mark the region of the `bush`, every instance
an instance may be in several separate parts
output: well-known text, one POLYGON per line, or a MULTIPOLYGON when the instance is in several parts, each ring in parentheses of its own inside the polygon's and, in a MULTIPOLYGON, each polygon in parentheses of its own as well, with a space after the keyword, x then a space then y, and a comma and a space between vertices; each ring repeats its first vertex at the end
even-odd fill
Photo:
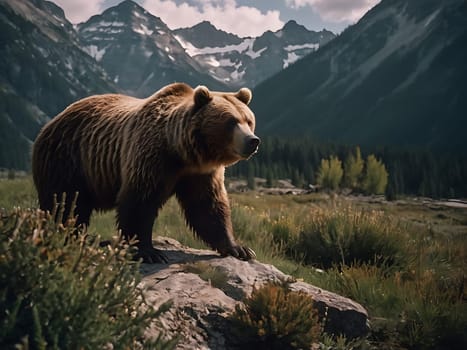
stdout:
POLYGON ((318 321, 317 311, 313 308, 313 301, 310 296, 302 292, 290 291, 286 285, 279 285, 275 283, 269 283, 259 288, 254 288, 251 296, 244 301, 244 307, 237 306, 231 318, 234 340, 245 348, 268 349, 290 349, 311 348, 312 343, 318 341, 321 333, 321 327, 318 321))
POLYGON ((358 210, 351 207, 342 207, 338 206, 333 210, 317 209, 315 216, 310 216, 308 221, 300 233, 294 249, 295 255, 303 256, 305 263, 325 268, 335 265, 349 265, 355 263, 368 263, 378 265, 399 265, 403 264, 404 249, 403 230, 400 224, 389 217, 378 211, 368 211, 358 210))
POLYGON ((129 248, 115 238, 107 248, 99 248, 99 239, 92 240, 83 232, 54 222, 49 215, 39 210, 25 210, 15 209, 11 212, 0 212, 0 348, 22 348, 86 349, 110 348, 117 349, 140 348, 171 348, 173 344, 159 339, 152 343, 144 342, 143 334, 147 326, 166 308, 167 304, 157 311, 146 304, 143 292, 139 286, 139 263, 131 261, 129 248))

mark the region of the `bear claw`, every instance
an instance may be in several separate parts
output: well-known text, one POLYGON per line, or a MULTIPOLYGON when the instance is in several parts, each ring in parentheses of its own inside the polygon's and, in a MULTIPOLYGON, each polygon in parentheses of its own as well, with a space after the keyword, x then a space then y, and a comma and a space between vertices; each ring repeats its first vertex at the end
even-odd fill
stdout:
POLYGON ((233 246, 224 253, 221 254, 224 256, 230 255, 241 260, 247 261, 256 259, 256 254, 251 248, 244 246, 233 246))
POLYGON ((168 263, 168 259, 163 252, 159 250, 152 247, 148 248, 147 247, 143 248, 138 248, 138 252, 136 253, 135 258, 136 260, 141 259, 143 263, 155 264, 156 263, 161 263, 163 264, 168 263))

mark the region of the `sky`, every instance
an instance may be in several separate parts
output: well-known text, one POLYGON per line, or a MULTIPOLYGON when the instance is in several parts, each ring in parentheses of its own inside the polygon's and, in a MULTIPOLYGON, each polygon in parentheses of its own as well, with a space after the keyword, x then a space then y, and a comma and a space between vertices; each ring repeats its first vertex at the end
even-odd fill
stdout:
MULTIPOLYGON (((172 29, 183 27, 190 27, 204 20, 208 20, 219 29, 242 36, 258 36, 268 30, 275 31, 280 29, 288 20, 295 20, 309 29, 318 31, 324 28, 339 33, 350 25, 355 23, 371 8, 381 0, 259 0, 255 1, 247 0, 190 0, 186 1, 174 0, 134 0, 151 13, 160 18, 172 29)), ((66 17, 73 23, 84 22, 93 15, 99 14, 104 10, 121 2, 123 0, 88 0, 84 1, 72 0, 51 0, 64 9, 66 17)))

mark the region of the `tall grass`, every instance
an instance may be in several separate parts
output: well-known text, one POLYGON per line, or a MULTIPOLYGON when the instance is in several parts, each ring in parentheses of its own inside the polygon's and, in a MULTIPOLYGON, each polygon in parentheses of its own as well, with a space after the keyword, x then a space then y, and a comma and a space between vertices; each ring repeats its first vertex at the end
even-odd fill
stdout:
POLYGON ((368 309, 371 317, 372 330, 366 345, 377 348, 442 349, 464 349, 467 345, 467 309, 465 288, 466 246, 465 236, 435 234, 428 225, 423 229, 412 227, 399 217, 388 215, 384 212, 355 207, 347 203, 314 201, 298 203, 289 197, 289 206, 263 203, 260 198, 255 207, 249 198, 242 206, 242 196, 237 196, 234 204, 234 226, 238 235, 253 246, 259 246, 261 259, 274 264, 286 272, 319 286, 349 297, 359 302, 368 309), (317 266, 326 270, 316 270, 311 266, 317 266))

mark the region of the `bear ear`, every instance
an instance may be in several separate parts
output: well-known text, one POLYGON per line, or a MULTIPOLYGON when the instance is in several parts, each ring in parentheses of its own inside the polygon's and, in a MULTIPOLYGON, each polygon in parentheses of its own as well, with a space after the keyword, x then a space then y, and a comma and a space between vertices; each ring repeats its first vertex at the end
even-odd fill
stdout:
POLYGON ((196 87, 194 91, 194 97, 195 107, 199 108, 205 105, 213 99, 209 90, 206 86, 201 85, 197 87, 196 87))
POLYGON ((239 99, 239 100, 247 105, 249 104, 252 98, 252 93, 250 89, 246 88, 241 88, 235 95, 235 97, 239 99))

